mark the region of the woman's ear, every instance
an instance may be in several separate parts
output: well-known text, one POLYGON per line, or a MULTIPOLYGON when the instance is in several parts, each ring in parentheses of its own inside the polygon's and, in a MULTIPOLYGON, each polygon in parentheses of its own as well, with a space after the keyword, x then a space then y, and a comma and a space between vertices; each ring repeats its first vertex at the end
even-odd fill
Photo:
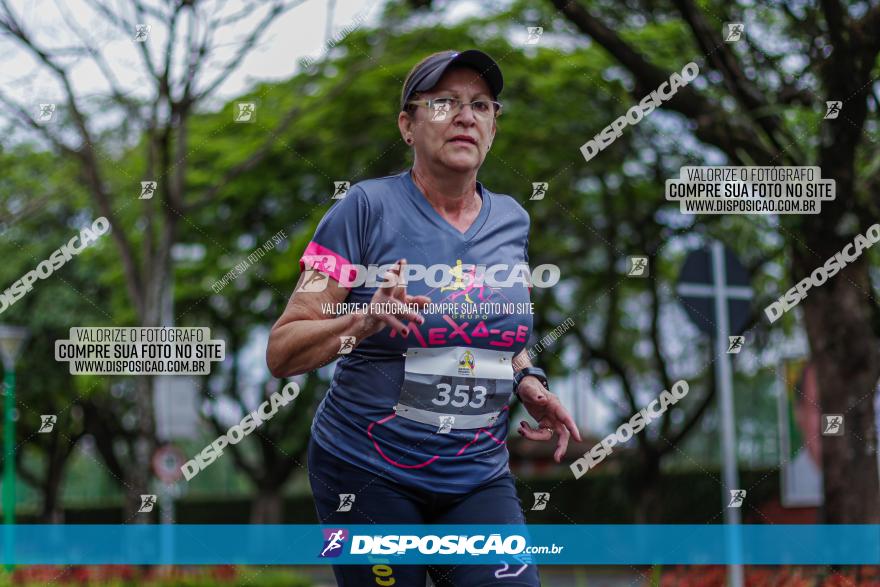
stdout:
POLYGON ((408 144, 412 144, 413 140, 413 121, 409 115, 405 112, 401 111, 398 117, 398 126, 402 137, 408 144))

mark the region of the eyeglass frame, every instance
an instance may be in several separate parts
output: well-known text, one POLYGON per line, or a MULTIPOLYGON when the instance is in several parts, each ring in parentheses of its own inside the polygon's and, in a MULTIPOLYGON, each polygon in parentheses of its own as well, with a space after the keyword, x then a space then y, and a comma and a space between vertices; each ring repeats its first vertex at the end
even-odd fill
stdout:
MULTIPOLYGON (((433 103, 438 100, 451 100, 459 105, 454 110, 456 114, 462 111, 465 106, 470 106, 475 117, 481 117, 474 109, 473 104, 479 102, 487 102, 496 106, 494 113, 490 118, 485 118, 484 120, 496 119, 502 114, 503 103, 494 100, 477 99, 465 104, 460 98, 449 96, 442 96, 436 98, 421 100, 411 100, 405 103, 408 105, 414 105, 418 106, 423 105, 435 112, 442 111, 433 109, 433 103)), ((450 113, 453 109, 450 106, 450 113)))

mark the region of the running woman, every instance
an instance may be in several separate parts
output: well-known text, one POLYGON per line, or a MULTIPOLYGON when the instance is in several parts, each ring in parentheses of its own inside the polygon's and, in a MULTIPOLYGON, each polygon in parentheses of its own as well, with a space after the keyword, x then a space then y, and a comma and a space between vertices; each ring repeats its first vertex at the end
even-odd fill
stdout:
MULTIPOLYGON (((518 432, 531 440, 556 441, 555 461, 561 462, 571 436, 581 439, 573 420, 549 387, 544 372, 532 366, 524 350, 532 329, 529 282, 516 276, 528 275, 529 214, 511 197, 490 192, 476 178, 496 134, 503 78, 496 61, 479 50, 437 52, 418 63, 407 76, 401 97, 398 125, 404 141, 414 149, 414 167, 400 174, 358 182, 326 213, 300 260, 301 277, 285 310, 271 331, 266 360, 276 378, 309 372, 339 357, 329 390, 317 410, 312 426, 307 464, 321 524, 525 524, 510 467, 506 441, 511 394, 516 393, 538 426, 521 421, 518 432), (517 312, 473 312, 473 306, 458 306, 462 311, 420 312, 429 304, 513 304, 517 312), (327 310, 342 302, 367 306, 367 311, 334 315, 327 310), (351 266, 386 267, 379 285, 351 266), (428 275, 415 279, 417 266, 427 269, 428 275), (485 280, 477 277, 477 265, 486 267, 485 280), (432 264, 451 268, 433 273, 432 264)), ((373 559, 372 566, 334 565, 334 573, 340 586, 394 585, 422 587, 428 572, 436 586, 540 585, 538 570, 527 560, 501 565, 390 565, 388 560, 373 559)))

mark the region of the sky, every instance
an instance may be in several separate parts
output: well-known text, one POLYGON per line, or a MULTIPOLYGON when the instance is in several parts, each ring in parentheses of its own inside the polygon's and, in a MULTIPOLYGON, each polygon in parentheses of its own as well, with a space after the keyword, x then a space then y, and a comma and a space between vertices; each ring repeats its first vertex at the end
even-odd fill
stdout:
MULTIPOLYGON (((335 5, 329 38, 347 27, 370 26, 377 21, 385 0, 305 0, 273 20, 253 50, 235 71, 218 88, 215 102, 245 93, 257 80, 280 80, 290 78, 298 69, 298 61, 304 57, 319 57, 326 49, 328 4, 335 5)), ((135 31, 127 34, 97 14, 86 0, 12 0, 10 4, 12 12, 39 46, 50 48, 81 46, 83 37, 101 52, 122 87, 137 93, 146 80, 139 44, 134 41, 135 31)), ((23 104, 60 101, 63 93, 46 67, 41 67, 16 39, 0 35, 0 88, 6 95, 23 104)), ((266 14, 269 1, 235 1, 223 3, 223 8, 205 12, 212 17, 236 13, 254 5, 254 10, 236 25, 216 28, 214 36, 217 48, 210 56, 211 66, 202 83, 213 79, 220 67, 230 59, 243 39, 266 14)), ((87 56, 68 55, 59 61, 69 71, 77 93, 85 97, 106 91, 108 86, 98 66, 87 56)), ((168 33, 158 20, 148 17, 142 22, 151 26, 147 43, 154 58, 163 53, 168 33)), ((100 0, 132 23, 138 22, 131 10, 129 0, 100 0)), ((206 7, 218 6, 218 2, 207 2, 206 7)))

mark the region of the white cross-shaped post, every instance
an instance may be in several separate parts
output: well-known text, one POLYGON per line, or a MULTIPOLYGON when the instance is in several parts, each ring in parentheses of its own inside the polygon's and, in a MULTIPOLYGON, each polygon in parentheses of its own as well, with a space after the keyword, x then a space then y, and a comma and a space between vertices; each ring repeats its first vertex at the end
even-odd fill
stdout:
MULTIPOLYGON (((737 530, 741 521, 740 508, 727 507, 731 490, 740 489, 737 467, 735 445, 734 410, 732 382, 732 371, 727 350, 727 343, 730 332, 730 317, 728 311, 728 301, 733 299, 746 300, 753 298, 753 288, 727 284, 727 274, 723 244, 715 240, 711 245, 711 261, 712 283, 681 283, 676 290, 680 296, 713 298, 714 302, 715 316, 715 360, 716 378, 720 387, 724 486, 722 490, 722 499, 725 522, 728 526, 729 546, 733 561, 741 561, 741 550, 737 530)), ((729 567, 730 586, 739 587, 743 586, 743 573, 741 564, 734 564, 729 567)))

